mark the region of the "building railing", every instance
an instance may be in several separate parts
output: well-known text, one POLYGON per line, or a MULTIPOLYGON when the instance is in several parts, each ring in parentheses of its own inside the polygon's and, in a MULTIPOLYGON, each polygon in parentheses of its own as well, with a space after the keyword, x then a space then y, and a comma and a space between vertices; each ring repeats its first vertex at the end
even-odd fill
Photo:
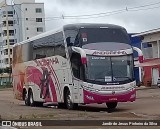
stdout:
MULTIPOLYGON (((14 33, 9 33, 9 36, 14 36, 14 33)), ((4 32, 3 36, 7 36, 6 32, 5 34, 4 32)))
MULTIPOLYGON (((3 24, 3 27, 6 27, 7 25, 5 24, 3 24)), ((13 24, 8 24, 8 25, 9 26, 13 26, 13 24)))
MULTIPOLYGON (((7 16, 9 17, 13 17, 13 15, 11 14, 9 15, 7 16)), ((6 17, 6 15, 1 16, 4 17, 6 17)))

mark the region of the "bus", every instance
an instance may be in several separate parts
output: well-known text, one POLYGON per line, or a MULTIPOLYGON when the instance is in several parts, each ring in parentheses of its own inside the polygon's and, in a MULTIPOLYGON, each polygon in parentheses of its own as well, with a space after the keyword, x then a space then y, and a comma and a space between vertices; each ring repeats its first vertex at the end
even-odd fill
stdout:
POLYGON ((90 104, 95 103, 99 104, 106 103, 106 105, 109 109, 113 109, 117 107, 118 102, 133 102, 136 98, 136 85, 133 68, 134 68, 134 63, 133 50, 137 51, 141 60, 142 58, 142 54, 141 50, 130 45, 130 41, 126 29, 118 25, 106 24, 79 23, 77 24, 71 24, 65 25, 58 29, 43 33, 27 40, 15 44, 13 48, 13 56, 12 69, 13 83, 14 95, 16 99, 23 100, 26 105, 33 106, 41 105, 45 103, 50 103, 57 104, 59 108, 76 109, 79 104, 90 104))

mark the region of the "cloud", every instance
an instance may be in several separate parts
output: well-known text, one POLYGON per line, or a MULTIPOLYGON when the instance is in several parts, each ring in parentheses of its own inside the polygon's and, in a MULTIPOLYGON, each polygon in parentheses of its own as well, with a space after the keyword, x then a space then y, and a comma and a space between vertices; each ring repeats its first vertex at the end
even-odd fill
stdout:
POLYGON ((152 3, 160 2, 159 1, 143 0, 139 1, 139 0, 130 1, 132 0, 36 0, 36 2, 44 2, 45 6, 46 18, 46 26, 47 30, 53 29, 62 25, 70 23, 82 22, 86 23, 93 23, 91 22, 98 23, 107 23, 120 25, 126 28, 128 32, 138 32, 145 31, 156 28, 160 28, 160 17, 158 12, 160 12, 160 3, 152 6, 151 7, 152 3), (77 15, 75 16, 90 14, 94 14, 108 12, 118 10, 122 10, 120 9, 125 9, 127 10, 125 12, 117 14, 102 17, 92 18, 88 17, 72 18, 74 19, 68 18, 62 19, 62 15, 63 16, 70 16, 77 15), (130 8, 134 8, 134 10, 138 10, 140 11, 130 11, 130 8), (52 17, 61 17, 60 19, 55 19, 52 17), (139 10, 140 9, 148 9, 151 8, 150 10, 139 10), (133 7, 138 7, 141 6, 141 8, 135 8, 133 7), (150 5, 151 6, 146 6, 146 5, 150 5), (145 6, 147 7, 142 7, 145 6))

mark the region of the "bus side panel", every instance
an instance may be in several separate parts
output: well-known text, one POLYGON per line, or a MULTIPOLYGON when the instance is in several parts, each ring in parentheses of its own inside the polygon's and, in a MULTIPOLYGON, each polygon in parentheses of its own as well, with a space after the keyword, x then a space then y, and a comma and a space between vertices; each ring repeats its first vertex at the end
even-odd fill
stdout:
POLYGON ((22 95, 23 87, 25 86, 27 90, 30 86, 31 87, 33 94, 34 100, 36 101, 43 102, 41 101, 48 102, 64 102, 63 91, 65 85, 67 85, 72 84, 71 77, 71 72, 69 69, 69 65, 68 61, 64 58, 59 56, 53 56, 55 57, 50 57, 27 62, 26 63, 16 64, 16 68, 15 66, 13 70, 14 72, 13 76, 14 84, 14 90, 16 94, 16 98, 18 98, 22 99, 22 95))
POLYGON ((20 78, 20 75, 13 75, 13 84, 14 98, 15 98, 19 100, 23 100, 22 99, 23 85, 22 87, 21 82, 19 78, 20 78))
POLYGON ((22 100, 23 98, 23 90, 25 82, 25 74, 24 70, 22 66, 24 66, 22 64, 18 64, 17 63, 16 68, 13 69, 13 83, 14 97, 17 99, 22 100))
POLYGON ((60 56, 53 56, 55 57, 51 57, 40 59, 26 63, 26 72, 29 73, 27 79, 27 83, 29 84, 33 83, 34 84, 34 88, 32 88, 34 96, 34 100, 37 101, 42 101, 43 98, 44 100, 44 102, 64 102, 63 91, 65 85, 69 85, 70 81, 71 81, 70 76, 72 75, 68 74, 72 72, 66 72, 69 71, 69 65, 68 61, 64 58, 60 56))
POLYGON ((53 79, 53 74, 51 70, 50 72, 50 69, 46 67, 40 67, 28 66, 27 69, 27 71, 32 71, 30 76, 28 76, 27 81, 28 83, 32 83, 34 84, 32 90, 33 90, 34 98, 35 101, 42 101, 43 98, 45 102, 57 102, 57 97, 55 88, 55 84, 53 79))

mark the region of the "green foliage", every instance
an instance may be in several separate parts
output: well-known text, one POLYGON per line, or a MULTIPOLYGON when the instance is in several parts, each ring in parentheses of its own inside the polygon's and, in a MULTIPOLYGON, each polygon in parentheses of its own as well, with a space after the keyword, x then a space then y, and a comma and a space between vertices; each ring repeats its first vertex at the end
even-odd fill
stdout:
POLYGON ((5 73, 12 73, 12 68, 8 67, 4 68, 2 69, 1 67, 0 71, 0 74, 5 73))

